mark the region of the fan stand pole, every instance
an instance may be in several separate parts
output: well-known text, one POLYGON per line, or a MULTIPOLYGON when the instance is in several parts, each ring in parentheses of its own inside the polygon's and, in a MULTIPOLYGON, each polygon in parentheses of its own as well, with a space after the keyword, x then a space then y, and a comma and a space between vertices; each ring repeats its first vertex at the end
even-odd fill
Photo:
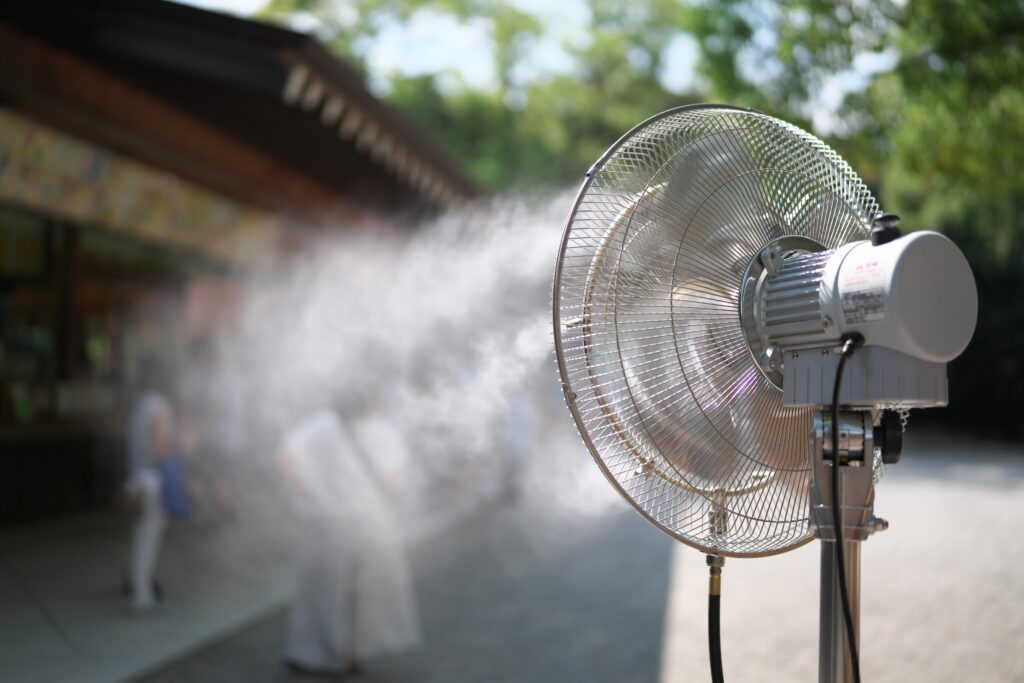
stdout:
MULTIPOLYGON (((822 540, 821 545, 821 566, 819 652, 819 683, 853 683, 852 665, 839 589, 839 579, 834 542, 822 540)), ((859 644, 860 606, 860 541, 844 541, 846 572, 850 604, 856 639, 859 644)))
MULTIPOLYGON (((819 653, 819 683, 853 683, 852 659, 848 643, 840 593, 832 512, 831 479, 832 471, 830 435, 831 431, 831 416, 828 411, 815 411, 813 418, 812 450, 813 454, 810 518, 811 530, 821 542, 821 567, 819 653)), ((873 418, 871 412, 854 410, 839 412, 840 457, 839 482, 839 504, 842 514, 844 553, 848 591, 855 638, 859 644, 860 582, 860 544, 873 533, 887 528, 886 521, 874 517, 874 451, 873 418)))

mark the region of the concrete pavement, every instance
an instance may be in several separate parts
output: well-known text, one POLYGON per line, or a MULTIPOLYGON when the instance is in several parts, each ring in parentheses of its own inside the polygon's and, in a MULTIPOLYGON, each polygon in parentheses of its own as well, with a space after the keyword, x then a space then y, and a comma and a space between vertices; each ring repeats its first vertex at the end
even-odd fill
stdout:
MULTIPOLYGON (((527 504, 483 506, 457 525, 414 546, 412 557, 427 636, 422 650, 371 664, 364 681, 488 681, 686 682, 707 680, 705 617, 706 571, 699 553, 671 543, 618 501, 590 463, 578 458, 581 468, 558 472, 555 460, 540 463, 536 476, 557 486, 527 486, 527 504)), ((255 525, 263 531, 171 535, 161 573, 170 593, 170 608, 148 617, 127 615, 116 593, 124 547, 124 522, 97 516, 36 527, 0 537, 0 681, 118 681, 140 676, 145 683, 212 683, 218 681, 297 681, 278 666, 283 614, 292 576, 289 535, 280 523, 255 525)), ((957 440, 923 439, 911 432, 902 463, 889 469, 878 489, 876 509, 892 526, 866 543, 863 554, 862 657, 865 681, 1024 681, 1024 667, 1016 652, 1024 637, 1024 547, 1016 538, 1024 523, 1024 450, 957 440)), ((728 561, 723 580, 723 646, 729 680, 816 681, 818 547, 812 545, 775 558, 728 561)))
POLYGON ((291 590, 290 540, 287 536, 263 536, 252 528, 228 527, 215 530, 190 528, 170 529, 162 555, 160 576, 167 593, 166 607, 142 616, 129 612, 119 592, 127 546, 127 521, 114 515, 100 514, 40 524, 0 535, 0 680, 21 683, 112 683, 151 669, 230 632, 282 604, 291 590))
MULTIPOLYGON (((365 674, 352 680, 427 683, 484 682, 530 682, 647 683, 657 679, 671 543, 632 512, 622 508, 589 525, 545 515, 542 509, 511 506, 484 512, 415 551, 413 558, 425 634, 425 647, 409 654, 370 663, 365 674)), ((283 671, 278 660, 285 613, 278 612, 213 645, 140 680, 144 683, 209 683, 235 681, 299 681, 308 679, 283 671)))

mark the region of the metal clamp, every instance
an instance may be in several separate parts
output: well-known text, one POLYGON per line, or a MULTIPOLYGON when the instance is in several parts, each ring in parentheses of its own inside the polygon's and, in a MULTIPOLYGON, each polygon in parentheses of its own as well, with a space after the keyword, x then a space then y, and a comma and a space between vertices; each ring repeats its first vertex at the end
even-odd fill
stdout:
MULTIPOLYGON (((874 433, 873 416, 870 411, 844 411, 839 413, 839 427, 840 505, 843 524, 843 538, 848 541, 862 541, 875 532, 885 530, 889 523, 874 516, 874 433)), ((816 537, 824 541, 835 541, 835 535, 832 508, 831 481, 833 467, 831 441, 831 415, 829 411, 815 411, 813 418, 812 450, 813 456, 809 527, 816 537)))

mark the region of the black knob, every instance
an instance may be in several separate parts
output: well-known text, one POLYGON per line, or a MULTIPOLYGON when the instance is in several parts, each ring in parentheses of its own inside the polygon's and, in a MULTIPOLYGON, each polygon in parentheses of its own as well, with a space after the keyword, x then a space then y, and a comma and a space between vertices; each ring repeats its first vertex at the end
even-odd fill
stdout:
POLYGON ((897 464, 900 458, 902 449, 903 430, 902 421, 898 412, 890 410, 884 410, 879 425, 873 428, 875 445, 881 449, 881 456, 884 464, 897 464))
POLYGON ((887 243, 899 238, 902 234, 898 227, 900 220, 899 215, 880 212, 876 212, 872 219, 872 227, 870 235, 872 246, 878 246, 887 243))

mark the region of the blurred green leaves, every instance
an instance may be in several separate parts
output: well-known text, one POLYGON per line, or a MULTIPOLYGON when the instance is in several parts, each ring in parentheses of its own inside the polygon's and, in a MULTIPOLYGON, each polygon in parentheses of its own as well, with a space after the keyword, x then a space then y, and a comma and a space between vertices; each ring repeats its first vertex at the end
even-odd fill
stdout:
POLYGON ((498 79, 493 88, 477 89, 459 85, 457 75, 444 73, 415 76, 389 73, 385 97, 421 123, 484 187, 494 191, 566 185, 576 181, 609 145, 635 124, 666 108, 694 100, 668 91, 658 79, 664 49, 686 14, 675 1, 662 0, 628 3, 606 0, 589 0, 590 23, 584 40, 563 40, 560 47, 573 63, 569 72, 521 69, 526 54, 546 29, 537 17, 512 3, 493 0, 432 0, 416 3, 387 0, 358 0, 348 4, 356 18, 329 0, 271 0, 261 14, 273 18, 305 13, 316 18, 333 48, 357 64, 362 64, 362 47, 394 22, 408 22, 417 11, 446 14, 462 22, 481 21, 488 25, 493 53, 465 55, 467 60, 491 59, 498 79))
POLYGON ((838 86, 842 103, 825 135, 877 192, 885 209, 902 214, 905 228, 944 230, 962 245, 976 272, 981 300, 978 333, 967 355, 951 368, 952 410, 946 415, 975 429, 1024 437, 1024 423, 1015 414, 1024 401, 1024 368, 1016 344, 1024 322, 1024 194, 1024 4, 1017 0, 648 0, 581 0, 587 13, 586 36, 563 39, 561 47, 572 63, 568 70, 521 69, 533 45, 550 29, 525 1, 473 0, 429 0, 414 3, 395 0, 270 0, 264 15, 305 13, 320 20, 320 32, 339 53, 360 64, 367 45, 389 25, 410 21, 416 12, 428 11, 488 25, 493 49, 490 55, 466 55, 467 60, 490 59, 497 77, 492 88, 452 87, 453 74, 389 75, 387 98, 425 126, 484 186, 494 191, 568 184, 578 179, 608 145, 637 123, 666 108, 692 101, 717 101, 752 107, 807 127, 838 86), (667 47, 681 35, 698 47, 691 92, 670 93, 659 76, 677 65, 665 64, 667 47))

